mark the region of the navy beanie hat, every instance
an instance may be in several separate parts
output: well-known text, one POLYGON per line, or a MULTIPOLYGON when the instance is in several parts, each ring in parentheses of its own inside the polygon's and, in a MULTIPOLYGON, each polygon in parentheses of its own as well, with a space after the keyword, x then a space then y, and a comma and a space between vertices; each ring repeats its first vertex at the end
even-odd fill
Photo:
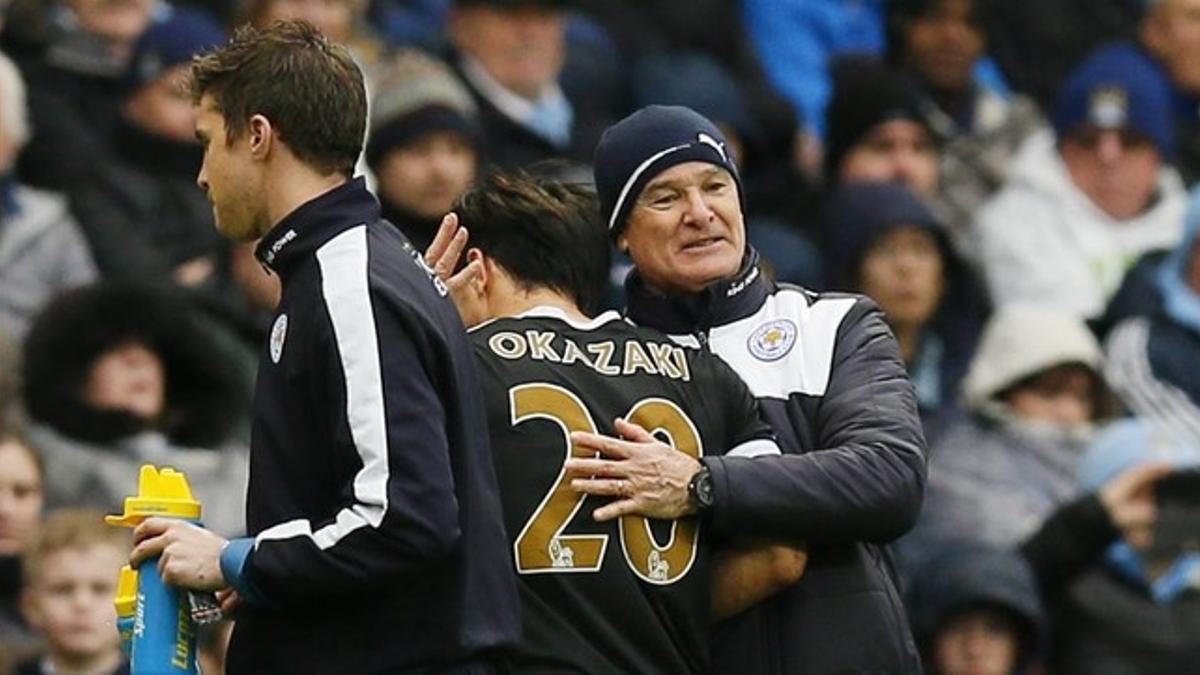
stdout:
POLYGON ((1170 90, 1161 71, 1146 55, 1126 44, 1097 50, 1070 75, 1059 96, 1053 119, 1054 128, 1060 140, 1087 124, 1106 129, 1130 128, 1149 138, 1164 158, 1172 158, 1176 145, 1173 126, 1170 90))
POLYGON ((691 161, 707 162, 728 170, 735 180, 740 195, 744 194, 737 170, 727 150, 724 136, 712 122, 687 107, 652 105, 641 109, 607 129, 598 143, 594 158, 594 176, 602 213, 612 237, 616 238, 623 229, 633 205, 647 183, 662 172, 680 164, 691 161))
POLYGON ((149 26, 136 43, 126 79, 127 90, 131 92, 153 81, 166 71, 181 64, 190 63, 194 55, 200 54, 219 47, 225 43, 227 38, 221 26, 205 12, 199 10, 171 8, 149 26))
POLYGON ((895 182, 852 182, 841 184, 829 197, 824 207, 822 222, 822 236, 824 241, 828 273, 827 284, 832 288, 847 290, 856 288, 858 269, 872 242, 877 238, 899 227, 913 227, 930 232, 937 240, 944 257, 952 255, 944 226, 926 204, 903 184, 895 182))

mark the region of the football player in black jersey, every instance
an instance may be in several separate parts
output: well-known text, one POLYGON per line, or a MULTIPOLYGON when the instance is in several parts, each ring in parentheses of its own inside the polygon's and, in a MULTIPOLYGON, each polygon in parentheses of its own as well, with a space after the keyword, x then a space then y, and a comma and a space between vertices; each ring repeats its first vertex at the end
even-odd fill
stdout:
MULTIPOLYGON (((465 268, 450 283, 476 350, 506 523, 522 601, 524 636, 514 663, 517 671, 609 673, 705 673, 709 619, 736 612, 795 581, 803 571, 804 553, 786 546, 761 544, 713 555, 704 512, 711 489, 702 456, 720 454, 749 457, 780 452, 768 427, 760 421, 752 394, 730 368, 708 352, 680 347, 661 333, 632 326, 614 312, 589 315, 604 291, 608 272, 608 240, 592 194, 580 186, 521 175, 497 174, 463 197, 455 214, 470 236, 465 268), (680 450, 674 461, 695 465, 684 517, 668 521, 634 515, 598 523, 592 513, 611 499, 577 492, 563 466, 567 458, 595 456, 570 442, 573 431, 655 435, 680 450)), ((465 232, 452 241, 454 214, 427 255, 433 265, 458 255, 445 250, 463 246, 465 232)))

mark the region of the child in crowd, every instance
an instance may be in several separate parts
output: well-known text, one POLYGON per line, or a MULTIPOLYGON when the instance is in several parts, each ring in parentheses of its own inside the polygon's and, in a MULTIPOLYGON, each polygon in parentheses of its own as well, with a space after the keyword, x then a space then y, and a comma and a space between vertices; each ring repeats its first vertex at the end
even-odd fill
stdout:
POLYGON ((962 542, 950 544, 939 550, 920 570, 907 594, 907 607, 926 671, 932 675, 1014 675, 1038 672, 1038 640, 1044 617, 1033 572, 1017 551, 962 542))
POLYGON ((120 648, 113 602, 119 569, 129 557, 128 533, 106 525, 100 512, 64 509, 50 516, 26 553, 24 564, 25 583, 22 598, 22 607, 29 624, 45 638, 45 654, 18 665, 17 675, 74 675, 125 674, 129 672, 120 648))

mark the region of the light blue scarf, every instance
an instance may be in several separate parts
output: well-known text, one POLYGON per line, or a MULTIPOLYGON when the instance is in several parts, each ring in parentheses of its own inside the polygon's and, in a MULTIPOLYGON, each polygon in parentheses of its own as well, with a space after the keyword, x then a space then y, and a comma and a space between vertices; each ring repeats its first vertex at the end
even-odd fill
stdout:
POLYGON ((1179 556, 1165 574, 1151 582, 1141 557, 1128 543, 1121 541, 1110 546, 1106 553, 1106 559, 1111 569, 1127 580, 1146 589, 1154 601, 1161 605, 1169 604, 1188 589, 1200 589, 1200 553, 1189 553, 1179 556))

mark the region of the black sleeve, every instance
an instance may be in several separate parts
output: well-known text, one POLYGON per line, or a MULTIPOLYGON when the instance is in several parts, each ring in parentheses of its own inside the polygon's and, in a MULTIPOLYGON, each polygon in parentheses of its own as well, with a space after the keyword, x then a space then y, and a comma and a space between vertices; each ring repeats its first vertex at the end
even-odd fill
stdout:
MULTIPOLYGON (((374 293, 364 311, 331 310, 335 328, 332 343, 337 351, 327 359, 330 381, 345 386, 344 408, 330 412, 343 417, 338 424, 347 431, 351 446, 334 450, 356 454, 362 468, 339 490, 345 502, 317 517, 280 524, 259 533, 249 566, 249 576, 266 598, 354 589, 433 565, 451 554, 460 538, 459 511, 445 426, 447 417, 440 392, 432 379, 431 346, 437 340, 435 328, 423 329, 410 310, 374 293)), ((337 298, 326 299, 331 307, 341 301, 337 298)))
POLYGON ((920 511, 926 475, 925 442, 917 411, 914 392, 899 353, 898 346, 877 306, 864 298, 851 309, 839 327, 828 386, 812 422, 820 449, 805 453, 747 459, 732 457, 709 460, 715 479, 714 524, 720 530, 804 539, 809 542, 844 541, 891 542, 912 527, 920 511))
POLYGON ((1020 547, 1020 551, 1029 562, 1037 579, 1043 600, 1048 604, 1053 602, 1074 579, 1097 561, 1107 547, 1120 536, 1119 530, 1112 524, 1097 494, 1091 493, 1062 506, 1045 521, 1040 529, 1031 535, 1020 547))

